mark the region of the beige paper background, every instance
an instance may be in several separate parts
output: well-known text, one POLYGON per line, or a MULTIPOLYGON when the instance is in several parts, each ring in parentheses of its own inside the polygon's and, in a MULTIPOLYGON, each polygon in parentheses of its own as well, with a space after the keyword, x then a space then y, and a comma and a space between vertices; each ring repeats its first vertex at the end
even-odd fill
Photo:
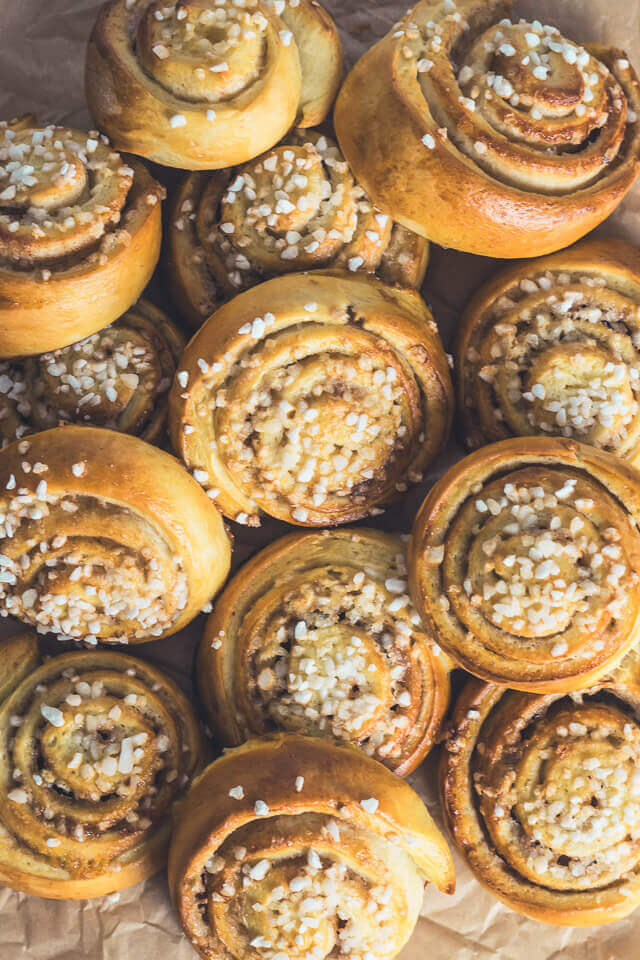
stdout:
MULTIPOLYGON (((82 902, 44 901, 0 888, 0 960, 194 960, 195 955, 172 913, 164 873, 114 897, 82 902)), ((430 888, 426 892, 422 917, 401 960, 640 960, 640 911, 626 921, 584 931, 551 927, 524 919, 503 907, 479 887, 456 854, 457 892, 451 899, 430 888)), ((84 46, 100 3, 96 0, 0 0, 0 119, 33 110, 40 119, 85 127, 90 126, 83 93, 84 46)), ((569 37, 582 42, 598 40, 624 47, 640 71, 640 0, 515 0, 514 14, 555 24, 569 37)), ((460 308, 473 288, 496 268, 494 261, 434 248, 423 293, 437 318, 445 344, 449 344, 460 308)), ((322 0, 340 26, 348 67, 404 13, 407 0, 322 0)), ((179 636, 138 647, 135 652, 167 669, 189 691, 193 652, 203 625, 202 617, 179 636)), ((407 532, 425 492, 448 465, 462 456, 462 449, 454 440, 423 486, 406 494, 402 503, 380 519, 379 527, 407 532)), ((640 243, 640 182, 613 217, 599 230, 606 235, 618 234, 640 243)), ((235 567, 257 547, 283 533, 286 525, 269 522, 259 531, 249 534, 246 528, 236 527, 235 567)), ((410 780, 440 820, 434 785, 434 759, 429 760, 410 780)), ((162 304, 164 297, 161 268, 153 284, 153 297, 162 304)), ((0 636, 12 631, 14 625, 1 622, 0 636)))

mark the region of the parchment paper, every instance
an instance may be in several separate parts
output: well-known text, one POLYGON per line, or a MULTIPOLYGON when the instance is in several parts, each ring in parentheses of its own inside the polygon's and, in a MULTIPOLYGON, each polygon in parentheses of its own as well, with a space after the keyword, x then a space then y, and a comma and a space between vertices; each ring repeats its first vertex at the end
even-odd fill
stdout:
MULTIPOLYGON (((170 904, 164 873, 113 897, 81 902, 44 901, 0 888, 0 960, 192 960, 197 956, 180 930, 170 904)), ((640 960, 640 909, 632 918, 607 926, 585 930, 556 928, 525 919, 506 909, 480 888, 456 854, 457 894, 449 898, 430 888, 426 892, 422 918, 400 960, 640 960)), ((0 0, 0 119, 33 110, 41 119, 87 128, 90 124, 83 93, 83 64, 86 43, 100 0, 0 0)), ((640 0, 515 0, 515 15, 554 24, 573 40, 609 42, 625 48, 636 68, 640 70, 640 0)), ((432 247, 432 258, 423 292, 438 321, 445 345, 449 346, 459 311, 474 288, 496 269, 494 261, 432 247)), ((340 26, 348 67, 404 13, 408 0, 322 0, 340 26)), ((134 652, 164 668, 190 692, 193 653, 205 619, 201 617, 178 636, 136 647, 134 652)), ((422 486, 407 493, 401 504, 380 518, 378 527, 407 532, 427 489, 463 452, 455 439, 422 486)), ((605 235, 621 235, 640 244, 640 182, 600 231, 605 235)), ((269 520, 258 532, 235 526, 234 569, 254 551, 284 533, 287 526, 269 520)), ((410 778, 439 822, 433 756, 410 778)), ((152 286, 152 298, 167 306, 160 268, 152 286)), ((0 635, 12 632, 16 625, 2 621, 0 635)), ((171 186, 172 176, 156 168, 155 172, 171 186)))

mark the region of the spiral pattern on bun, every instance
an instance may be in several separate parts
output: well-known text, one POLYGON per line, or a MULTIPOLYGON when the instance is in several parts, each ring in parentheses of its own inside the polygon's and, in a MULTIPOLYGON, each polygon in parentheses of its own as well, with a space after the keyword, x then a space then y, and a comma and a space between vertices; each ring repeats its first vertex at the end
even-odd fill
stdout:
POLYGON ((193 710, 176 684, 151 665, 111 651, 65 654, 52 659, 25 678, 0 708, 0 879, 4 885, 36 895, 64 899, 80 899, 103 895, 130 886, 160 870, 166 858, 173 807, 205 760, 205 748, 193 710))
POLYGON ((339 35, 331 18, 315 0, 107 0, 99 15, 90 38, 86 68, 87 99, 96 124, 110 135, 118 147, 166 165, 186 169, 219 169, 242 163, 271 147, 296 123, 307 127, 323 121, 329 112, 341 78, 342 56, 339 35))
POLYGON ((13 357, 58 349, 102 329, 123 314, 139 296, 151 276, 159 255, 161 228, 160 202, 165 192, 136 160, 123 160, 100 134, 53 126, 37 128, 30 117, 9 124, 0 122, 0 357, 13 357))
POLYGON ((235 169, 208 174, 197 172, 186 177, 173 202, 168 237, 169 276, 176 303, 196 327, 226 299, 272 276, 303 270, 336 267, 356 273, 377 274, 384 282, 419 288, 425 276, 429 245, 423 238, 405 229, 375 207, 353 177, 336 143, 322 132, 296 130, 266 154, 235 169))
POLYGON ((640 169, 640 90, 636 76, 623 51, 599 45, 582 47, 541 22, 511 22, 511 0, 421 0, 393 30, 359 61, 340 92, 335 113, 336 132, 347 161, 374 201, 400 222, 443 245, 478 254, 505 257, 536 256, 569 246, 609 215, 633 183, 640 169))
POLYGON ((419 914, 425 880, 432 881, 442 892, 453 893, 454 879, 450 852, 419 797, 406 783, 356 749, 302 736, 282 735, 248 742, 217 760, 196 780, 180 812, 170 849, 169 882, 172 898, 188 938, 204 960, 228 954, 238 958, 260 957, 269 960, 283 953, 292 958, 363 957, 391 960, 408 941, 419 914))
POLYGON ((447 363, 436 326, 416 292, 388 287, 375 280, 338 273, 313 272, 279 277, 241 294, 218 310, 192 339, 183 356, 170 397, 170 432, 174 448, 225 515, 241 523, 258 526, 261 513, 306 526, 340 525, 369 515, 419 478, 447 439, 452 412, 452 392, 447 363))
POLYGON ((637 685, 610 679, 570 697, 555 693, 537 697, 470 680, 458 701, 442 766, 442 789, 444 809, 452 835, 477 879, 495 896, 521 914, 556 925, 586 926, 613 922, 629 914, 640 902, 640 689, 637 685))
POLYGON ((88 643, 107 642, 135 643, 173 634, 192 620, 226 580, 230 562, 230 546, 221 518, 212 502, 171 456, 129 435, 97 428, 68 426, 35 434, 0 451, 0 614, 14 616, 44 633, 53 632, 63 639, 82 640, 88 643))
POLYGON ((429 493, 417 517, 411 539, 408 563, 412 598, 436 640, 465 669, 483 679, 518 689, 539 692, 580 690, 610 671, 636 642, 640 633, 639 534, 640 506, 638 474, 614 456, 571 441, 536 438, 506 440, 481 449, 450 469, 429 493))
POLYGON ((197 674, 201 697, 217 737, 226 745, 238 745, 253 736, 278 730, 349 741, 403 777, 415 769, 436 741, 449 700, 449 661, 429 640, 407 595, 405 548, 402 538, 366 529, 294 534, 279 540, 259 553, 238 572, 218 599, 200 644, 197 674))
POLYGON ((559 435, 590 443, 636 463, 640 462, 640 256, 635 248, 622 241, 589 239, 567 251, 503 271, 481 288, 467 307, 458 332, 457 360, 459 405, 468 446, 473 447, 514 435, 559 435))
POLYGON ((149 442, 157 441, 161 436, 167 417, 167 397, 185 341, 183 335, 167 316, 148 301, 142 299, 115 323, 80 342, 40 356, 0 362, 0 446, 36 431, 70 423, 100 426, 136 435, 149 442))

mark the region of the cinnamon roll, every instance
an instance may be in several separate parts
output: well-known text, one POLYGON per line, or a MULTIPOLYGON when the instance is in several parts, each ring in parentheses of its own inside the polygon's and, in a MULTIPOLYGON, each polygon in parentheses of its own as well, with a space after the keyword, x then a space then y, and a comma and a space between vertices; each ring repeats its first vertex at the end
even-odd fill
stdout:
POLYGON ((640 687, 611 679, 571 696, 556 693, 534 696, 471 680, 458 701, 442 767, 443 808, 452 834, 475 877, 496 897, 517 912, 547 923, 570 926, 586 926, 614 922, 640 906, 640 687))
POLYGON ((458 398, 466 442, 471 448, 510 436, 559 435, 590 443, 640 465, 640 253, 625 241, 589 239, 564 252, 509 268, 496 276, 477 292, 463 315, 458 334, 457 354, 458 398))
POLYGON ((485 447, 455 465, 430 491, 416 519, 409 548, 409 580, 414 603, 438 643, 463 667, 480 678, 517 689, 543 693, 583 689, 612 670, 640 638, 640 532, 640 486, 638 474, 613 455, 573 441, 535 437, 507 440, 485 447))
POLYGON ((170 397, 169 425, 173 447, 226 516, 245 524, 258 525, 262 513, 303 526, 341 525, 372 514, 410 482, 416 482, 447 439, 452 411, 452 393, 446 358, 433 320, 416 292, 388 287, 374 280, 337 273, 315 273, 281 276, 243 293, 219 309, 196 334, 184 352, 170 397))
POLYGON ((34 895, 59 899, 83 899, 107 894, 133 885, 160 870, 166 860, 173 811, 195 773, 204 765, 206 750, 192 707, 175 683, 150 664, 113 651, 68 653, 55 657, 26 677, 0 707, 0 883, 34 895))
POLYGON ((586 234, 613 212, 640 172, 640 89, 636 75, 623 50, 599 45, 581 46, 540 22, 510 22, 512 0, 421 0, 386 36, 362 57, 343 85, 334 112, 339 143, 352 170, 372 198, 398 222, 440 244, 472 253, 507 258, 539 256, 565 247, 586 234))
POLYGON ((36 357, 0 361, 0 446, 38 430, 74 422, 106 427, 139 436, 149 442, 157 441, 163 432, 167 417, 167 396, 185 340, 175 324, 160 310, 148 301, 141 299, 113 324, 79 342, 36 357))
POLYGON ((227 577, 230 563, 230 543, 215 505, 171 456, 134 437, 99 428, 66 426, 33 435, 0 451, 0 615, 11 615, 42 632, 53 632, 63 639, 102 642, 137 643, 178 632, 208 603, 227 577))
POLYGON ((322 132, 298 130, 288 135, 283 142, 257 159, 231 170, 208 173, 193 173, 185 178, 173 201, 168 233, 168 268, 175 301, 194 326, 198 326, 227 298, 271 276, 298 271, 333 266, 357 273, 376 273, 384 282, 419 288, 424 278, 428 256, 428 243, 378 210, 352 176, 336 143, 322 132))
POLYGON ((197 674, 201 697, 217 737, 226 745, 238 745, 253 736, 279 730, 351 742, 403 777, 417 767, 437 739, 449 701, 449 660, 431 643, 407 595, 405 545, 401 538, 365 528, 292 534, 261 551, 237 573, 217 601, 199 647, 197 674))
POLYGON ((126 163, 102 135, 53 126, 38 128, 29 117, 8 124, 0 121, 0 358, 30 355, 58 349, 82 339, 109 325, 125 312, 142 293, 158 260, 161 236, 161 202, 165 192, 138 161, 128 158, 126 163))
POLYGON ((270 739, 254 740, 218 759, 195 781, 179 814, 170 849, 169 882, 172 898, 188 938, 204 960, 230 955, 240 958, 284 954, 291 957, 372 957, 391 960, 408 941, 419 914, 425 880, 452 894, 455 882, 450 852, 419 797, 408 785, 378 763, 352 748, 296 735, 280 735, 270 739))
POLYGON ((342 50, 335 23, 316 0, 107 0, 100 12, 89 41, 86 66, 86 94, 96 125, 107 132, 119 148, 169 166, 185 169, 220 169, 249 160, 273 146, 295 124, 308 127, 323 122, 331 108, 342 74, 342 50))

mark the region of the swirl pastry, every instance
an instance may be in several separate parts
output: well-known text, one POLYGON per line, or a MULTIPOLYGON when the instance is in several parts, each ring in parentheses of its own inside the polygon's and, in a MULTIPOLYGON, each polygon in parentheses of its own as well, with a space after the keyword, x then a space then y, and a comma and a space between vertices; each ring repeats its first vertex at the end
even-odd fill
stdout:
POLYGON ((161 236, 161 202, 164 191, 139 162, 128 158, 126 164, 101 135, 52 126, 38 128, 28 118, 8 124, 0 121, 0 359, 51 351, 83 339, 113 322, 133 304, 149 281, 159 255, 161 236))
POLYGON ((513 436, 556 434, 590 443, 640 465, 640 253, 624 241, 589 239, 571 249, 543 259, 507 268, 478 291, 463 315, 457 343, 458 397, 466 443, 471 447, 513 436))
POLYGON ((273 146, 295 124, 308 127, 323 122, 331 108, 342 74, 342 52, 336 25, 316 0, 108 0, 101 9, 89 42, 86 67, 86 94, 95 123, 111 136, 118 147, 166 165, 186 169, 220 169, 249 160, 273 146))
POLYGON ((173 807, 205 760, 205 748, 192 707, 175 683, 151 665, 113 651, 68 653, 52 659, 25 678, 0 708, 0 882, 12 888, 47 898, 80 899, 104 895, 133 885, 159 871, 166 859, 173 807))
POLYGON ((54 631, 62 639, 82 640, 89 643, 110 642, 135 643, 173 634, 190 622, 223 584, 230 566, 230 545, 220 516, 211 501, 171 456, 133 437, 100 428, 68 426, 39 433, 9 446, 0 452, 0 615, 12 615, 42 632, 54 631))
POLYGON ((482 679, 533 692, 565 692, 587 687, 613 668, 640 637, 640 535, 637 525, 640 518, 640 486, 636 472, 614 456, 585 445, 561 439, 531 438, 506 440, 481 449, 454 466, 430 491, 416 519, 409 548, 409 580, 414 603, 439 644, 464 668, 482 679))
POLYGON ((453 720, 453 730, 442 765, 442 801, 451 832, 476 878, 495 896, 517 912, 553 925, 582 926, 610 923, 625 916, 640 904, 640 687, 610 679, 571 697, 558 693, 534 696, 471 680, 460 696, 453 720))
POLYGON ((400 775, 406 775, 418 766, 437 738, 449 701, 449 660, 431 644, 407 595, 405 548, 401 538, 365 528, 293 534, 274 542, 245 565, 222 593, 207 624, 199 649, 197 674, 201 697, 217 736, 226 745, 239 745, 253 736, 277 730, 330 738, 353 743, 400 775))
POLYGON ((363 957, 391 960, 408 940, 419 914, 425 879, 450 894, 455 884, 451 854, 418 795, 404 782, 382 766, 353 748, 297 735, 279 735, 271 739, 255 740, 230 752, 210 765, 193 785, 178 818, 169 856, 169 882, 172 898, 189 939, 205 960, 226 956, 272 958, 282 954, 292 958, 363 957))
POLYGON ((640 170, 640 86, 624 51, 599 45, 582 47, 539 21, 511 23, 511 0, 421 0, 396 27, 360 60, 343 85, 334 112, 338 139, 349 165, 374 201, 398 222, 440 244, 476 254, 507 258, 537 256, 564 248, 586 234, 609 215, 631 187, 640 170))
POLYGON ((167 396, 185 340, 180 331, 166 315, 148 301, 141 299, 113 324, 77 343, 39 356, 0 362, 0 446, 38 430, 73 422, 105 427, 137 435, 148 442, 157 441, 165 427, 167 415, 167 396))
POLYGON ((218 310, 192 339, 185 352, 170 397, 170 431, 174 448, 225 515, 243 524, 259 525, 261 513, 306 526, 338 525, 370 515, 410 481, 415 483, 447 439, 452 409, 452 392, 446 359, 434 321, 416 292, 395 289, 370 279, 318 272, 279 277, 241 294, 218 310))
POLYGON ((193 173, 186 178, 174 198, 168 234, 169 274, 175 301, 197 327, 227 298, 271 276, 302 270, 335 266, 352 272, 375 273, 384 281, 419 288, 425 276, 429 246, 423 238, 399 225, 374 207, 363 189, 355 182, 335 142, 320 131, 299 131, 289 134, 282 143, 259 158, 235 169, 210 173, 193 173))

